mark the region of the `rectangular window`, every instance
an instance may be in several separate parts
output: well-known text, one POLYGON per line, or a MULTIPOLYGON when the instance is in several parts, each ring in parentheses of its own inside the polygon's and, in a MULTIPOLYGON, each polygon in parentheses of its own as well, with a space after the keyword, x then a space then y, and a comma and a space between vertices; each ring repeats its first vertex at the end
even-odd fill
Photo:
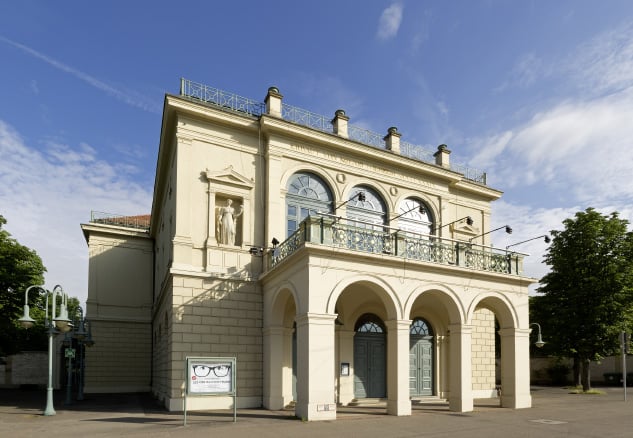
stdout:
POLYGON ((301 208, 301 215, 300 220, 302 221, 309 216, 310 210, 306 208, 301 208))
POLYGON ((287 237, 289 237, 297 228, 297 224, 296 220, 288 220, 288 230, 287 237))

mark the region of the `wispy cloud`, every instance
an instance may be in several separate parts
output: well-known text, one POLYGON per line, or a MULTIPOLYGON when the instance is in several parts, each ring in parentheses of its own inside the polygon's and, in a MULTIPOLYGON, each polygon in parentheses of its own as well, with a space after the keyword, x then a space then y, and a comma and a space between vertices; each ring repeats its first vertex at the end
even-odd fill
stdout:
POLYGON ((633 86, 633 23, 628 23, 617 28, 602 34, 582 45, 562 64, 563 71, 575 80, 576 84, 585 91, 603 94, 625 89, 633 86))
POLYGON ((527 53, 518 58, 510 73, 508 78, 499 86, 492 91, 497 92, 502 92, 509 88, 517 87, 522 88, 528 87, 536 82, 541 77, 547 74, 546 68, 543 61, 533 53, 527 53))
POLYGON ((0 119, 0 212, 8 221, 6 229, 21 243, 37 251, 48 270, 46 277, 47 284, 62 284, 71 295, 85 300, 88 286, 87 273, 88 250, 79 225, 89 221, 90 209, 122 214, 144 214, 150 212, 152 195, 151 188, 145 188, 134 182, 133 174, 136 170, 126 165, 106 162, 100 159, 94 147, 84 143, 74 147, 60 142, 49 142, 39 149, 28 145, 17 131, 0 119))
MULTIPOLYGON (((523 87, 534 85, 545 79, 555 79, 566 85, 562 97, 548 97, 528 118, 485 138, 471 139, 470 146, 477 152, 471 164, 488 169, 491 184, 533 193, 539 200, 535 202, 527 198, 524 205, 502 201, 494 203, 492 216, 497 227, 507 223, 515 229, 512 235, 495 235, 495 245, 500 247, 544 234, 553 229, 562 229, 562 221, 577 212, 591 206, 606 214, 618 210, 624 219, 633 220, 633 194, 631 190, 630 175, 633 164, 633 149, 629 146, 633 135, 633 26, 629 25, 598 36, 578 47, 567 57, 548 66, 534 55, 525 55, 517 64, 507 85, 523 87), (559 208, 534 207, 553 198, 559 208)), ((541 262, 547 246, 538 239, 516 249, 533 254, 526 261, 526 274, 539 278, 547 272, 548 267, 541 262)))
POLYGON ((382 40, 386 40, 395 37, 401 24, 403 12, 403 5, 398 2, 392 4, 383 11, 380 17, 377 32, 377 37, 382 40))
POLYGON ((61 71, 69 74, 79 79, 93 87, 123 102, 128 105, 141 109, 148 112, 160 114, 161 110, 160 104, 133 91, 116 88, 92 76, 65 64, 30 47, 14 41, 0 35, 0 41, 19 49, 25 53, 40 60, 61 71))
MULTIPOLYGON (((567 202, 598 206, 610 203, 633 202, 633 194, 630 189, 630 173, 633 168, 633 148, 629 147, 633 134, 633 24, 602 34, 579 46, 554 74, 571 86, 566 89, 571 93, 556 100, 547 100, 529 119, 500 133, 493 133, 488 138, 472 141, 478 152, 472 164, 487 167, 508 186, 536 186, 545 187, 554 192, 564 190, 567 202)), ((525 84, 538 80, 538 74, 525 74, 525 84)))

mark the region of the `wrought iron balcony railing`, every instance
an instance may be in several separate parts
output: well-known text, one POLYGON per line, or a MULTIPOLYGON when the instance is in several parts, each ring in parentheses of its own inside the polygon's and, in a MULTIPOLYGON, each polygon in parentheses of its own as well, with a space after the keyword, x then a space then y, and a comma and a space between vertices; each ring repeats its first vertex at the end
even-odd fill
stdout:
POLYGON ((297 251, 307 243, 345 249, 353 251, 391 256, 411 260, 429 262, 484 271, 516 275, 522 275, 524 254, 431 235, 423 235, 389 227, 338 218, 331 215, 319 215, 306 218, 291 236, 272 250, 269 255, 269 268, 273 269, 297 251))

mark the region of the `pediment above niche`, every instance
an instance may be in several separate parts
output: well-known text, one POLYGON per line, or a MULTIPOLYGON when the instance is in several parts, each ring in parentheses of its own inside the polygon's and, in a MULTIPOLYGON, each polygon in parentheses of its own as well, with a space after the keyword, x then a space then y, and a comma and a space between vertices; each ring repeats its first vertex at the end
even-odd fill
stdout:
POLYGON ((472 225, 468 225, 465 220, 454 224, 451 224, 450 227, 451 230, 455 239, 465 240, 465 239, 473 237, 480 235, 480 229, 472 225))
POLYGON ((211 171, 207 168, 204 174, 210 183, 225 186, 227 185, 244 189, 253 189, 254 183, 250 179, 234 170, 232 166, 230 166, 220 171, 211 171))

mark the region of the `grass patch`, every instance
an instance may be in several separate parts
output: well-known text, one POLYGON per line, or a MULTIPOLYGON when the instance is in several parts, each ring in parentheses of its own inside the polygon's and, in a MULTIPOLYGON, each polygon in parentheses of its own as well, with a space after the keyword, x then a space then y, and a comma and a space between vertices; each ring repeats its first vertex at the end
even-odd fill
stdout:
POLYGON ((576 386, 572 387, 566 387, 568 388, 570 392, 568 393, 573 394, 577 394, 596 395, 604 395, 607 393, 606 392, 596 389, 591 389, 588 391, 583 391, 582 386, 576 386))

